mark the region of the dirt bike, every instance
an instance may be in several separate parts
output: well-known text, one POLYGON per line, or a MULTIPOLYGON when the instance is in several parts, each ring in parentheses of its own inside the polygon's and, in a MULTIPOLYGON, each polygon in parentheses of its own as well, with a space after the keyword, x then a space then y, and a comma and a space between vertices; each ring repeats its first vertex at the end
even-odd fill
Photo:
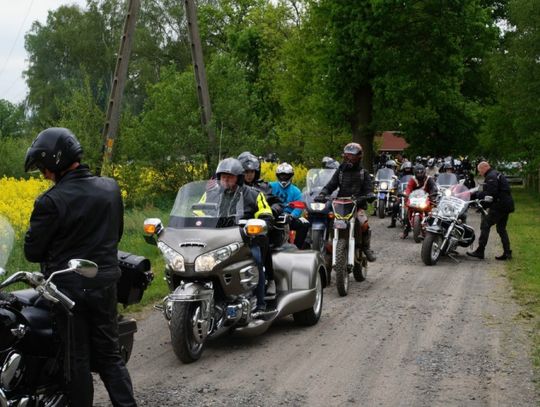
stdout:
MULTIPOLYGON (((326 283, 326 273, 324 263, 319 253, 314 251, 301 251, 291 244, 276 245, 272 250, 275 283, 277 288, 275 299, 268 302, 269 310, 259 314, 253 313, 257 301, 253 290, 258 286, 261 256, 253 253, 255 239, 268 235, 268 226, 263 219, 244 219, 243 198, 240 188, 234 193, 227 210, 223 210, 224 191, 216 184, 208 191, 206 182, 192 182, 182 187, 177 195, 168 226, 164 227, 159 219, 147 219, 144 224, 148 242, 157 245, 164 257, 166 265, 165 274, 170 291, 163 301, 162 311, 169 326, 173 351, 182 362, 190 363, 200 359, 208 339, 218 337, 228 332, 246 336, 263 334, 276 319, 291 314, 297 324, 306 326, 315 325, 321 316, 323 300, 323 288, 326 283), (216 198, 215 202, 207 202, 208 194, 216 198)), ((284 236, 280 241, 285 242, 288 236, 284 236)), ((282 233, 287 234, 287 227, 282 233)))
POLYGON ((487 195, 483 200, 470 200, 472 190, 463 185, 454 185, 443 194, 436 208, 433 209, 430 215, 426 220, 426 235, 422 244, 421 255, 424 264, 429 265, 435 265, 441 256, 446 255, 451 255, 457 247, 468 247, 472 245, 475 239, 475 233, 473 228, 466 224, 466 214, 469 207, 474 204, 486 214, 485 210, 480 203, 485 202, 492 202, 493 198, 487 195))
POLYGON ((339 197, 332 200, 332 209, 334 214, 333 233, 332 269, 335 273, 336 277, 336 286, 340 296, 345 296, 348 294, 349 282, 349 274, 352 273, 356 281, 360 282, 365 280, 367 276, 367 260, 361 248, 361 242, 355 242, 355 227, 360 225, 356 225, 357 201, 362 201, 368 199, 364 197, 358 199, 350 197, 339 197))
MULTIPOLYGON (((96 264, 86 260, 74 259, 69 261, 67 269, 55 271, 47 279, 41 273, 19 271, 6 278, 0 285, 0 407, 21 406, 69 406, 69 401, 65 392, 66 372, 64 361, 69 359, 69 349, 62 343, 51 313, 52 308, 56 308, 58 312, 65 312, 68 317, 75 303, 57 288, 53 281, 56 276, 68 273, 77 273, 86 278, 94 278, 98 269, 96 264), (9 292, 4 289, 15 284, 24 284, 32 288, 9 292)), ((122 270, 124 278, 118 285, 118 300, 127 304, 139 302, 146 286, 151 278, 143 273, 142 279, 146 279, 145 285, 134 288, 133 283, 139 279, 132 274, 150 266, 148 260, 131 262, 129 253, 123 253, 124 263, 130 263, 122 270)), ((130 357, 137 325, 135 319, 120 317, 118 323, 121 353, 126 363, 130 357)), ((0 216, 0 277, 6 273, 2 267, 7 263, 7 253, 3 248, 11 246, 7 242, 13 229, 0 216)))

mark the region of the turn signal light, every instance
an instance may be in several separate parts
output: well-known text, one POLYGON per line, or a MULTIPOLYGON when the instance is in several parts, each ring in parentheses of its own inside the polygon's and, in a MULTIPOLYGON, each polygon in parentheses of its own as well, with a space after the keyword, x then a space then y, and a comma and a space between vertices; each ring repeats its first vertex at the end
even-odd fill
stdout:
POLYGON ((328 214, 328 218, 330 219, 334 219, 335 216, 333 212, 329 212, 328 214))
POLYGON ((147 234, 151 235, 155 234, 156 230, 156 225, 152 224, 145 224, 144 227, 144 232, 147 234))
POLYGON ((264 232, 264 228, 262 225, 258 225, 254 224, 255 225, 247 225, 246 228, 246 233, 249 235, 258 235, 264 232))

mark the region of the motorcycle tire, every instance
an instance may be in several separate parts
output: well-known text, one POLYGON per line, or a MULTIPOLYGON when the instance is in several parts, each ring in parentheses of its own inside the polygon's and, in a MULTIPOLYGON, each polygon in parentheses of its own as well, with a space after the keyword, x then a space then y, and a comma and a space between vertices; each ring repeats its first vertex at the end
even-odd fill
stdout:
POLYGON ((348 270, 347 261, 348 241, 343 239, 339 239, 335 248, 336 252, 336 264, 334 268, 335 273, 336 277, 336 285, 339 296, 347 296, 348 292, 349 282, 349 274, 348 270))
POLYGON ((325 272, 322 266, 316 273, 316 282, 315 286, 316 290, 316 297, 315 302, 311 308, 293 314, 293 318, 296 324, 304 326, 312 326, 316 324, 319 320, 322 313, 323 297, 323 286, 322 282, 321 273, 325 272))
POLYGON ((192 321, 200 303, 194 302, 174 302, 172 308, 170 327, 171 341, 174 353, 182 362, 187 364, 197 361, 201 356, 204 349, 204 343, 198 343, 195 339, 193 331, 192 321))
POLYGON ((355 257, 355 262, 353 270, 353 274, 355 281, 360 282, 365 281, 367 277, 367 268, 365 263, 364 265, 364 259, 362 253, 360 249, 357 249, 357 253, 355 257))
POLYGON ((439 259, 441 254, 442 236, 438 234, 427 233, 422 245, 421 253, 421 257, 424 264, 429 266, 436 265, 439 259))
POLYGON ((414 220, 413 229, 413 238, 416 243, 420 243, 422 240, 422 226, 421 221, 419 218, 415 218, 414 220))
POLYGON ((312 230, 312 250, 313 250, 320 252, 323 256, 325 252, 324 231, 324 230, 312 230))
POLYGON ((383 219, 385 218, 386 208, 386 204, 384 200, 380 200, 378 201, 377 210, 377 214, 379 218, 383 219))

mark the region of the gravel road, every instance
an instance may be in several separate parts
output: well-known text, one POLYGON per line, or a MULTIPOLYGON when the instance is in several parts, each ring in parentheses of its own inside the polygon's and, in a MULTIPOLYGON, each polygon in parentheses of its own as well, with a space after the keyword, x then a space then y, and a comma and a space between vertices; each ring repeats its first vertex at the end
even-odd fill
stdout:
MULTIPOLYGON (((514 303, 503 265, 493 259, 501 250, 499 237, 493 229, 485 261, 468 258, 462 248, 456 261, 444 257, 435 267, 424 266, 420 257, 420 244, 398 238, 399 229, 387 229, 390 220, 370 217, 378 261, 369 265, 368 280, 359 284, 352 279, 348 297, 339 297, 334 283, 324 291, 323 315, 316 327, 296 327, 291 317, 275 323, 266 334, 253 338, 226 337, 210 342, 201 359, 194 364, 184 365, 176 359, 171 347, 167 325, 159 312, 150 309, 140 322, 132 358, 128 365, 139 406, 454 406, 535 406, 540 398, 533 381, 533 371, 528 353, 530 346, 528 332, 531 328, 520 316, 520 308, 514 303)), ((96 383, 96 405, 108 406, 108 399, 100 383, 96 383)), ((478 231, 479 215, 471 212, 468 219, 478 231)))

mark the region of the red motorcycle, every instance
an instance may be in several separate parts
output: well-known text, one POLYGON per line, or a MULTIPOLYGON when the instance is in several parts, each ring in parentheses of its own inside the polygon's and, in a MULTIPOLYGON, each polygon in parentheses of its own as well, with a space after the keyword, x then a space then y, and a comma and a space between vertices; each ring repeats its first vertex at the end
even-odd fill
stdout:
POLYGON ((406 203, 408 210, 408 220, 413 233, 413 238, 416 243, 420 243, 425 236, 425 222, 432 209, 432 202, 428 193, 422 189, 415 189, 408 197, 406 203))

